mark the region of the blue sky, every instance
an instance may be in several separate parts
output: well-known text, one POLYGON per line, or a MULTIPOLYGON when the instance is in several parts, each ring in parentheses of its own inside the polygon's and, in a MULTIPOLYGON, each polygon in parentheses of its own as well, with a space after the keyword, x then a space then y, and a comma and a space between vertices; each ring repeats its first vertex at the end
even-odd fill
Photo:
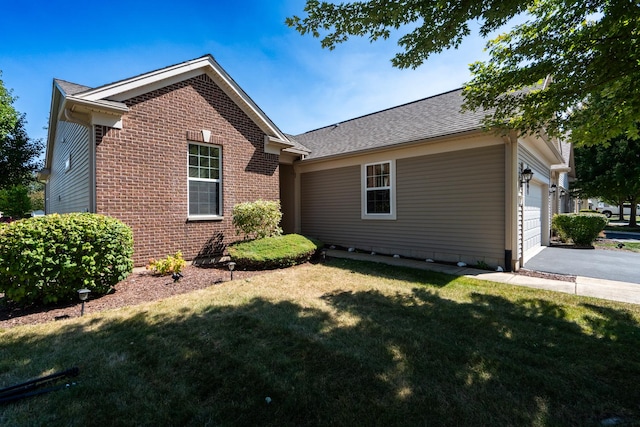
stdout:
POLYGON ((470 77, 468 65, 476 60, 487 59, 483 49, 486 41, 474 36, 466 40, 460 48, 434 56, 416 70, 401 70, 391 67, 390 59, 399 48, 394 39, 371 44, 365 39, 353 39, 331 51, 321 48, 319 40, 301 35, 284 24, 285 17, 303 14, 305 0, 269 1, 265 0, 229 1, 163 1, 111 0, 107 2, 42 0, 23 0, 4 3, 0 31, 0 68, 4 85, 18 97, 14 105, 19 112, 26 114, 28 136, 45 139, 51 98, 52 80, 57 78, 84 85, 95 87, 202 56, 210 53, 283 132, 296 134, 461 87, 470 77))

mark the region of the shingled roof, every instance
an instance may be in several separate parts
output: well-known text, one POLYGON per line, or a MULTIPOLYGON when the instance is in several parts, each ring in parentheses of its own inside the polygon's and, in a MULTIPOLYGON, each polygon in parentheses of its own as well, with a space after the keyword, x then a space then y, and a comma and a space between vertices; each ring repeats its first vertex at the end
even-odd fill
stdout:
POLYGON ((64 91, 66 95, 74 95, 91 89, 91 87, 85 86, 59 79, 54 79, 55 83, 64 91))
POLYGON ((461 108, 464 100, 461 88, 452 91, 349 120, 294 136, 294 140, 311 151, 307 159, 313 159, 337 155, 354 153, 366 150, 388 147, 481 129, 485 112, 479 111, 462 113, 461 108))

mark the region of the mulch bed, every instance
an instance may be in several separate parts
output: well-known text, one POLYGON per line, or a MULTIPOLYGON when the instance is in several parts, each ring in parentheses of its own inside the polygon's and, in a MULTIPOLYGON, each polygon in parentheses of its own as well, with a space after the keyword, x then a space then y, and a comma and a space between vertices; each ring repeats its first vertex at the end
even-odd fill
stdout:
MULTIPOLYGON (((182 270, 183 278, 176 282, 169 276, 156 276, 143 268, 134 270, 126 279, 118 283, 109 294, 95 298, 90 295, 85 304, 85 313, 91 313, 149 302, 223 283, 230 280, 230 272, 226 267, 214 268, 204 268, 188 265, 182 270)), ((0 299, 0 329, 8 328, 21 325, 42 323, 76 317, 80 316, 81 305, 79 301, 70 304, 21 308, 5 301, 3 295, 0 299)), ((234 280, 247 278, 264 273, 264 271, 234 271, 234 280)))
MULTIPOLYGON (((185 293, 204 288, 230 280, 230 273, 226 267, 210 268, 205 268, 188 265, 183 271, 183 277, 178 282, 174 282, 171 276, 155 276, 143 268, 136 269, 123 281, 117 284, 112 292, 106 295, 94 298, 90 296, 85 305, 85 311, 91 313, 158 300, 174 295, 185 293)), ((0 300, 0 329, 21 325, 42 323, 80 316, 80 302, 63 305, 48 306, 44 307, 40 306, 21 308, 6 302, 2 296, 0 300)), ((575 276, 546 273, 522 269, 515 274, 572 282, 576 280, 575 276)), ((242 279, 265 273, 265 271, 239 271, 234 271, 234 279, 242 279)), ((607 250, 622 250, 615 248, 601 248, 607 250)), ((606 238, 598 240, 604 242, 606 238)))

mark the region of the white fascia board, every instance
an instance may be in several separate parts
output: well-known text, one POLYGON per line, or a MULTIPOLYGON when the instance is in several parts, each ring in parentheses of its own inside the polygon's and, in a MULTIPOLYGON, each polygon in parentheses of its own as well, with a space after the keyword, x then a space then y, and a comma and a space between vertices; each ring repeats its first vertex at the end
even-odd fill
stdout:
POLYGON ((209 63, 211 70, 208 74, 229 97, 254 121, 267 136, 276 138, 284 143, 288 148, 294 145, 289 142, 287 138, 253 101, 211 56, 209 63))
POLYGON ((266 135, 279 139, 288 147, 293 146, 286 137, 257 106, 248 96, 222 68, 211 55, 196 59, 111 84, 82 93, 81 97, 86 100, 95 101, 102 99, 108 99, 116 101, 121 101, 192 78, 205 73, 255 122, 266 135))
POLYGON ((173 83, 178 82, 197 75, 202 74, 201 70, 208 62, 206 57, 179 64, 127 79, 116 82, 97 88, 82 93, 81 97, 88 100, 111 99, 118 101, 128 99, 137 94, 142 94, 153 90, 157 87, 163 87, 173 83))

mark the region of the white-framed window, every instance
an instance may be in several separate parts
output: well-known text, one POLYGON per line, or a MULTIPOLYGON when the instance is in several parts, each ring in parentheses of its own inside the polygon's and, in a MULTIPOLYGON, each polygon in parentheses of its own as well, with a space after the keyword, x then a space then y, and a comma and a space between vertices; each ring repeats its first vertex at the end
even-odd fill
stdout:
POLYGON ((214 219, 222 217, 222 152, 221 147, 209 144, 202 144, 189 142, 188 147, 188 215, 189 219, 214 219))
POLYGON ((362 219, 396 219, 395 202, 395 161, 382 161, 384 162, 370 163, 362 166, 362 219))

